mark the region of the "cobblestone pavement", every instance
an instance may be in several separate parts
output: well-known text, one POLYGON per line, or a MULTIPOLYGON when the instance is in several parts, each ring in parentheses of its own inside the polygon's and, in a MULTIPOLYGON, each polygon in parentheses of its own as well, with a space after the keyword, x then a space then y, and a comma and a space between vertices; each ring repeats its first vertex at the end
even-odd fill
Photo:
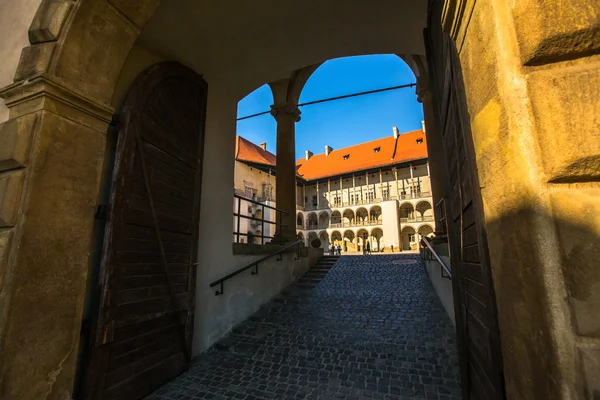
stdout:
POLYGON ((453 326, 436 295, 418 255, 342 256, 325 278, 312 289, 303 289, 293 285, 234 330, 231 334, 193 361, 188 371, 150 395, 147 400, 186 399, 364 399, 460 399, 458 359, 453 326))

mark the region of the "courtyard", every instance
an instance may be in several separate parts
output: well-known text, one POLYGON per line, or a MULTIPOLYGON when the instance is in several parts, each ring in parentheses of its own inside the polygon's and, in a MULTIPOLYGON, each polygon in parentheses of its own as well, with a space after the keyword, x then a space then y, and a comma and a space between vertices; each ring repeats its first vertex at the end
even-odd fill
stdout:
POLYGON ((455 329, 435 293, 419 256, 414 254, 389 255, 341 257, 319 283, 310 288, 299 281, 282 292, 224 338, 193 361, 189 370, 150 395, 146 400, 197 399, 327 399, 331 398, 354 399, 430 399, 447 400, 460 398, 458 355, 456 350, 455 329))

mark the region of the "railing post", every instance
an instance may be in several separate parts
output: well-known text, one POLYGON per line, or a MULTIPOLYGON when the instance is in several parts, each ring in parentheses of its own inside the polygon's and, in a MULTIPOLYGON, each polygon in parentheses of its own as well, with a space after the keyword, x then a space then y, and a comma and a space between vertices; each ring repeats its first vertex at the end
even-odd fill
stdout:
POLYGON ((237 236, 236 243, 239 243, 240 241, 240 233, 241 213, 241 198, 238 198, 237 218, 237 231, 236 229, 237 236))
POLYGON ((265 209, 264 204, 262 204, 261 223, 261 236, 262 234, 261 241, 261 245, 264 245, 265 243, 265 233, 264 229, 265 215, 265 209))

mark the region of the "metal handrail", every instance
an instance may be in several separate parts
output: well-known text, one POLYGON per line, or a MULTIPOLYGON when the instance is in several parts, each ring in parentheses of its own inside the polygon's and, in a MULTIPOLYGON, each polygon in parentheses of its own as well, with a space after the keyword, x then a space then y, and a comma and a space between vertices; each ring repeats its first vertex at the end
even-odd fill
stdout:
POLYGON ((289 212, 277 208, 260 202, 238 194, 239 189, 234 189, 234 199, 237 199, 237 212, 233 212, 233 216, 237 218, 237 226, 233 233, 238 244, 240 241, 240 236, 248 237, 252 236, 261 238, 261 244, 264 244, 265 239, 272 239, 274 236, 264 235, 265 223, 271 225, 279 225, 281 230, 281 218, 283 214, 289 214, 289 212), (242 200, 244 201, 261 207, 261 218, 259 218, 242 214, 241 209, 242 200), (240 232, 240 224, 242 218, 250 221, 251 225, 261 225, 260 235, 245 233, 240 232), (265 220, 265 209, 273 210, 277 213, 279 213, 279 218, 276 218, 276 221, 265 220))
POLYGON ((250 268, 255 267, 255 269, 250 274, 254 275, 258 274, 258 264, 274 256, 278 255, 278 261, 282 260, 281 254, 292 247, 297 246, 296 260, 300 259, 300 245, 302 242, 302 240, 297 240, 274 252, 270 254, 252 262, 241 268, 229 274, 222 278, 211 283, 210 286, 211 288, 215 286, 221 284, 220 289, 215 291, 215 296, 217 296, 224 293, 224 287, 223 283, 229 279, 233 277, 250 268))
POLYGON ((431 252, 436 259, 441 265, 444 270, 450 279, 452 278, 452 274, 450 270, 443 260, 442 260, 429 241, 429 239, 425 237, 422 237, 421 240, 431 252))

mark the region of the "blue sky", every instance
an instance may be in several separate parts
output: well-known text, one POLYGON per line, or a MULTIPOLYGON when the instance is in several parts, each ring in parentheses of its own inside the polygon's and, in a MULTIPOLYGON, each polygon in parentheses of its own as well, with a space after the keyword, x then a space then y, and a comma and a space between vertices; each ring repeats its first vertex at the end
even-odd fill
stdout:
MULTIPOLYGON (((302 158, 306 149, 316 154, 324 153, 325 144, 337 149, 392 135, 392 127, 397 126, 401 132, 419 129, 423 118, 422 106, 417 101, 414 87, 301 107, 301 121, 296 124, 296 158, 302 158)), ((320 99, 404 84, 415 83, 415 78, 409 67, 396 55, 372 55, 343 58, 327 61, 315 71, 305 86, 300 99, 301 103, 320 99)), ((237 134, 257 144, 267 141, 267 149, 275 154, 276 132, 276 123, 273 117, 269 114, 237 122, 237 134)), ((264 85, 253 92, 238 103, 238 118, 268 110, 273 101, 272 95, 268 86, 264 85)))

